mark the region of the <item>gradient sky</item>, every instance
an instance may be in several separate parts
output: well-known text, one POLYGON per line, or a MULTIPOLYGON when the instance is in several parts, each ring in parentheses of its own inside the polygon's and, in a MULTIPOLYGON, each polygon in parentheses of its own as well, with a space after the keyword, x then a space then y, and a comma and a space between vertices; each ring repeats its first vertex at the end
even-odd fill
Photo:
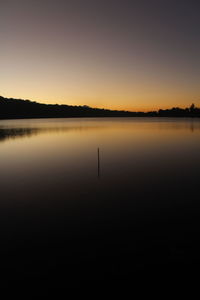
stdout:
POLYGON ((200 107, 200 1, 188 0, 162 0, 158 1, 150 0, 120 0, 54 0, 0 0, 0 96, 35 100, 39 102, 79 105, 89 105, 95 107, 100 107, 135 110, 145 110, 178 106, 188 106, 193 102, 200 107))

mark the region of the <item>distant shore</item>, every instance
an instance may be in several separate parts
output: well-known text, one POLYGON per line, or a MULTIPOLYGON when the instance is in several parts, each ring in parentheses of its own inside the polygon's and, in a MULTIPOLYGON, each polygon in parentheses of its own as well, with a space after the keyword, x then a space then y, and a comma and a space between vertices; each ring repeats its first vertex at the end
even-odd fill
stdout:
POLYGON ((5 98, 0 95, 0 119, 21 119, 44 118, 88 118, 93 117, 97 118, 112 117, 185 117, 193 118, 195 117, 200 118, 200 108, 197 108, 193 103, 190 107, 184 108, 174 107, 170 109, 159 109, 158 111, 140 112, 135 112, 119 110, 113 110, 96 108, 92 108, 86 105, 82 106, 61 105, 55 104, 43 104, 35 102, 28 100, 17 99, 11 98, 5 98))

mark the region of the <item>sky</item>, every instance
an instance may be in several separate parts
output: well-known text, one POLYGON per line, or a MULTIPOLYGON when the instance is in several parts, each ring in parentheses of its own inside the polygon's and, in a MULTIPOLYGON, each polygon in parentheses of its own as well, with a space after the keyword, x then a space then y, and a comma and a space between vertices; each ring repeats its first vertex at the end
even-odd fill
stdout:
POLYGON ((138 111, 143 110, 151 110, 176 106, 185 107, 194 103, 200 107, 200 1, 194 0, 135 0, 54 0, 0 0, 0 96, 16 98, 28 99, 44 103, 53 103, 75 105, 86 105, 97 107, 138 111))

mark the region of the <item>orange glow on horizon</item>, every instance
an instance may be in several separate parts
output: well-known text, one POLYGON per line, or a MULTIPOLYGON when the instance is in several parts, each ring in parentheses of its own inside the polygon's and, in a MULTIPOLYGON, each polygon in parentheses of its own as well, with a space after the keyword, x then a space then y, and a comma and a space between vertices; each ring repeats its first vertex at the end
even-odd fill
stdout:
POLYGON ((200 101, 197 101, 197 97, 194 96, 190 99, 189 95, 184 97, 184 96, 180 97, 176 101, 171 99, 171 100, 163 98, 162 100, 153 102, 153 100, 149 99, 140 99, 139 101, 130 99, 130 98, 126 99, 122 99, 122 97, 118 98, 117 100, 113 97, 107 100, 102 97, 102 100, 90 97, 89 100, 86 97, 82 99, 79 97, 73 99, 73 97, 62 97, 58 100, 55 96, 47 96, 42 97, 34 95, 32 97, 22 93, 11 94, 6 92, 0 95, 7 98, 13 98, 26 100, 35 101, 39 103, 49 104, 53 104, 81 106, 85 105, 89 106, 93 108, 98 108, 114 110, 119 110, 134 111, 138 112, 142 111, 145 112, 152 111, 156 111, 160 109, 169 109, 173 107, 177 107, 184 108, 189 107, 193 103, 199 107, 200 105, 200 101))
POLYGON ((1 69, 0 92, 3 97, 28 99, 42 103, 77 105, 86 105, 93 107, 121 110, 138 111, 149 111, 174 107, 188 107, 193 103, 200 108, 200 66, 199 61, 200 43, 198 30, 199 26, 199 7, 188 2, 188 8, 191 14, 185 19, 185 12, 181 14, 183 7, 174 2, 173 7, 166 2, 166 9, 162 6, 145 1, 148 9, 138 1, 128 1, 117 6, 115 1, 109 1, 108 9, 105 14, 105 7, 95 3, 100 1, 90 1, 88 8, 84 1, 59 1, 41 1, 39 10, 36 1, 30 0, 31 6, 24 1, 15 1, 3 1, 0 12, 1 28, 0 40, 1 44, 1 52, 0 61, 1 69))

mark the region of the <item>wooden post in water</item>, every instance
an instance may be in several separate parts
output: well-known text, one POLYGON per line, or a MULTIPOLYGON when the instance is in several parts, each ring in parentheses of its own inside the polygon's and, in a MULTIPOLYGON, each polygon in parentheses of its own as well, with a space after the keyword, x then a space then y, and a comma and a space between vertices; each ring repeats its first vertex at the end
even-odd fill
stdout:
POLYGON ((97 157, 98 171, 98 178, 100 178, 100 151, 98 147, 97 152, 97 157))

